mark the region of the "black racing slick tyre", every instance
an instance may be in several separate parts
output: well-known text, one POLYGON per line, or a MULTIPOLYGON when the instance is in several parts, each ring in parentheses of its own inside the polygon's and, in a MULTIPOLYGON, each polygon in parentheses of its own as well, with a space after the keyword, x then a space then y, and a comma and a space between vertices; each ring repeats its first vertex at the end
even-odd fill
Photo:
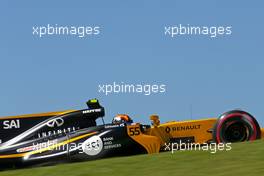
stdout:
POLYGON ((232 110, 234 111, 229 111, 221 115, 217 121, 214 127, 213 132, 213 138, 216 143, 228 143, 248 141, 252 141, 258 139, 260 139, 261 135, 261 131, 258 123, 254 117, 250 114, 244 111, 240 110, 232 110))

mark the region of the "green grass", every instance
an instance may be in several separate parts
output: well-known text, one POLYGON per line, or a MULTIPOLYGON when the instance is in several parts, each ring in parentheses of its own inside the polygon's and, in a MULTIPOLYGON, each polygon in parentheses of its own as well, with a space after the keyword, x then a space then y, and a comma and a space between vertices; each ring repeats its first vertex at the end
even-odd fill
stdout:
POLYGON ((114 175, 116 176, 121 175, 131 175, 135 176, 136 175, 167 176, 167 175, 202 176, 210 175, 211 176, 223 176, 228 175, 247 176, 264 175, 264 140, 258 140, 260 141, 232 144, 232 151, 219 151, 215 154, 211 154, 210 152, 200 151, 178 151, 173 154, 169 152, 151 155, 140 155, 128 157, 111 158, 93 161, 69 164, 63 164, 55 166, 43 167, 27 169, 23 169, 0 172, 0 176, 79 176, 85 176, 94 175, 98 176, 103 175, 103 176, 114 175))

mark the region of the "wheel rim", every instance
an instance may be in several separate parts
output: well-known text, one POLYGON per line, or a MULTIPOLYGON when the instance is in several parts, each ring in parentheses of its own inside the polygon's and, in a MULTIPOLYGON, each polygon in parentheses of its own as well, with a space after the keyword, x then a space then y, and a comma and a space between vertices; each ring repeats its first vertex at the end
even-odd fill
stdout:
POLYGON ((226 126, 224 134, 225 141, 232 142, 241 142, 247 140, 248 140, 249 136, 250 136, 250 132, 249 131, 248 126, 241 122, 232 122, 234 123, 226 124, 226 126))

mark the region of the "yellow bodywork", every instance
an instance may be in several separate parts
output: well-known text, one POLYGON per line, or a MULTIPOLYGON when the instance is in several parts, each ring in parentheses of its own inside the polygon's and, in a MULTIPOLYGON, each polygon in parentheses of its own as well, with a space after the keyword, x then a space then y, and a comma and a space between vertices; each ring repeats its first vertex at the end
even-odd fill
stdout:
POLYGON ((160 151, 161 142, 159 138, 157 136, 153 136, 142 133, 142 131, 140 129, 140 124, 134 124, 136 125, 131 125, 127 126, 127 132, 130 137, 139 144, 145 148, 148 154, 157 153, 160 151))
POLYGON ((191 143, 198 143, 203 144, 201 143, 206 143, 212 140, 212 129, 217 120, 217 118, 210 118, 208 119, 198 120, 178 121, 173 121, 157 125, 154 124, 149 131, 149 134, 152 135, 159 137, 160 140, 162 144, 160 145, 163 145, 171 139, 174 138, 183 139, 184 141, 184 138, 192 139, 191 143))
MULTIPOLYGON (((132 136, 133 139, 143 146, 144 146, 148 152, 149 153, 157 153, 159 148, 156 148, 156 151, 151 151, 147 149, 150 148, 145 146, 150 146, 150 143, 159 143, 159 144, 161 148, 165 146, 165 144, 171 142, 171 139, 189 140, 191 139, 192 140, 188 142, 199 144, 202 144, 207 143, 213 140, 212 132, 215 124, 216 123, 218 119, 216 118, 210 118, 198 120, 175 121, 165 122, 167 123, 160 124, 159 117, 156 115, 154 115, 149 118, 152 122, 152 126, 148 129, 136 136, 132 136), (150 136, 152 137, 147 137, 150 136)), ((264 138, 264 128, 262 128, 261 131, 261 138, 264 138)), ((134 127, 130 125, 128 129, 134 127)))
POLYGON ((130 137, 135 141, 144 147, 149 154, 154 153, 158 153, 161 147, 163 147, 166 143, 170 142, 170 139, 175 138, 180 138, 193 137, 194 139, 193 143, 205 143, 212 139, 212 130, 213 126, 217 120, 216 118, 205 119, 201 120, 179 121, 180 122, 175 121, 169 122, 162 124, 161 125, 159 121, 158 116, 151 116, 151 118, 153 125, 151 128, 137 132, 140 128, 140 124, 135 124, 127 126, 127 132, 130 137))
POLYGON ((24 115, 10 116, 0 117, 1 120, 14 119, 30 118, 46 117, 47 116, 56 116, 66 114, 71 112, 75 112, 77 110, 66 110, 66 111, 50 112, 45 113, 29 114, 24 115))

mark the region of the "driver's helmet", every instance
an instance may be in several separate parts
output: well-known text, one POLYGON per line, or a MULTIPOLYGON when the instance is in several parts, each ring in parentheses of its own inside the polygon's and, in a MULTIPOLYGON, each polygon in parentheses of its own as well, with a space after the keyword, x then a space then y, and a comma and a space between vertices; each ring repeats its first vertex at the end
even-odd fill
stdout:
POLYGON ((115 116, 112 121, 113 124, 118 124, 129 123, 133 123, 133 121, 128 115, 124 114, 119 114, 115 116))

